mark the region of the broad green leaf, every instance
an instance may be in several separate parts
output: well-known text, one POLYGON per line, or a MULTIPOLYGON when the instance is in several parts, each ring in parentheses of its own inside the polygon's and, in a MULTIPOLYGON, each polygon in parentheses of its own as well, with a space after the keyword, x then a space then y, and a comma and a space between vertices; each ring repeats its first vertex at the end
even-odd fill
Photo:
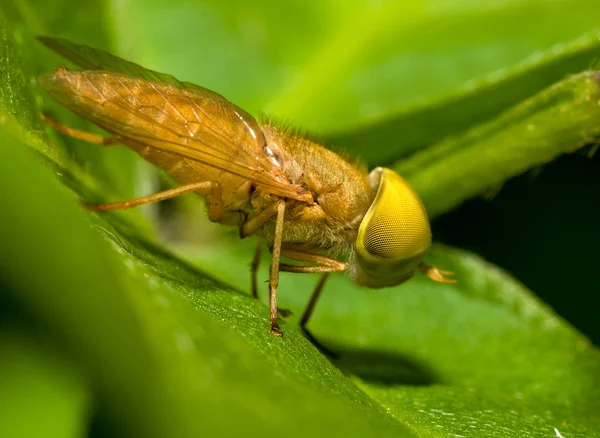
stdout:
MULTIPOLYGON (((371 292, 353 286, 342 276, 333 277, 328 284, 309 327, 313 335, 328 348, 341 356, 335 363, 348 374, 353 375, 359 387, 385 407, 390 415, 426 436, 487 436, 480 431, 494 430, 488 436, 548 436, 556 426, 565 436, 596 436, 600 428, 595 412, 600 408, 600 352, 510 276, 473 255, 460 250, 438 247, 428 260, 445 269, 454 270, 460 282, 456 285, 439 285, 420 277, 400 287, 371 292)), ((252 256, 252 244, 195 252, 195 262, 243 290, 248 290, 248 262, 252 256)), ((281 281, 280 306, 292 309, 299 317, 316 279, 283 273, 281 281)), ((268 262, 265 258, 259 277, 268 278, 268 262)), ((266 286, 261 292, 266 301, 266 286)))

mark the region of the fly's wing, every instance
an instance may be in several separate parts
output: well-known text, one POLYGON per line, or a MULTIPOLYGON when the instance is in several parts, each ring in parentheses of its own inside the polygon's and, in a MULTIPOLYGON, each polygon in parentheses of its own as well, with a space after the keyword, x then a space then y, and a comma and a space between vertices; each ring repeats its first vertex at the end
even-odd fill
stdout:
POLYGON ((75 62, 87 68, 107 68, 111 71, 91 70, 75 72, 62 68, 38 78, 38 82, 56 100, 69 109, 115 135, 161 150, 177 154, 250 180, 269 193, 312 203, 312 196, 299 185, 292 184, 284 173, 285 151, 279 150, 276 145, 267 145, 262 131, 254 118, 216 93, 198 86, 177 81, 174 77, 154 72, 101 51, 84 46, 78 46, 65 40, 44 38, 43 42, 75 62))
MULTIPOLYGON (((148 80, 170 84, 179 88, 186 88, 186 83, 180 81, 170 75, 156 72, 120 58, 102 50, 96 49, 89 46, 76 44, 65 39, 43 36, 38 36, 37 39, 46 46, 81 67, 87 70, 100 70, 117 73, 148 80)), ((187 84, 193 86, 193 84, 187 84)))
POLYGON ((196 89, 200 91, 209 91, 204 88, 189 82, 181 81, 171 75, 154 71, 111 54, 105 51, 88 46, 74 43, 65 39, 45 36, 36 36, 39 41, 52 50, 81 67, 87 70, 100 70, 109 72, 120 73, 129 76, 169 84, 179 88, 189 88, 196 89))

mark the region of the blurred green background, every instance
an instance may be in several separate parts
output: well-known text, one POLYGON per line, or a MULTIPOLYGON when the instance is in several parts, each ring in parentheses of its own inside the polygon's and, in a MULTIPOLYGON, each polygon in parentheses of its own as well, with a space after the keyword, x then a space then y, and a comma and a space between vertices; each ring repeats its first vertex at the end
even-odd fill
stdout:
MULTIPOLYGON (((557 427, 564 436, 599 436, 600 356, 592 344, 600 341, 598 285, 595 276, 600 244, 599 159, 595 151, 600 130, 600 91, 593 69, 600 54, 600 3, 596 0, 533 0, 289 1, 131 0, 125 1, 17 0, 0 3, 0 176, 4 211, 0 218, 0 339, 0 387, 8 388, 0 398, 7 436, 117 436, 194 436, 205 434, 260 436, 276 431, 287 436, 554 436, 557 427), (255 116, 263 112, 367 161, 405 171, 433 215, 434 240, 469 251, 439 246, 430 260, 458 273, 458 286, 432 284, 419 277, 400 287, 377 291, 360 290, 342 277, 333 278, 310 325, 314 335, 342 356, 331 365, 295 328, 296 318, 283 326, 287 336, 277 342, 266 332, 266 306, 248 299, 248 266, 255 241, 238 241, 235 233, 206 222, 200 200, 188 197, 138 211, 102 216, 85 214, 77 206, 76 195, 87 200, 116 200, 150 193, 169 182, 127 150, 95 147, 54 133, 42 126, 37 114, 44 110, 70 126, 91 130, 95 128, 54 104, 37 87, 33 78, 66 62, 34 41, 37 34, 61 37, 109 51, 139 64, 215 90, 255 116), (37 149, 37 160, 22 152, 37 149)), ((315 279, 282 275, 281 304, 300 314, 315 279)), ((268 259, 265 255, 260 275, 266 279, 268 259)))

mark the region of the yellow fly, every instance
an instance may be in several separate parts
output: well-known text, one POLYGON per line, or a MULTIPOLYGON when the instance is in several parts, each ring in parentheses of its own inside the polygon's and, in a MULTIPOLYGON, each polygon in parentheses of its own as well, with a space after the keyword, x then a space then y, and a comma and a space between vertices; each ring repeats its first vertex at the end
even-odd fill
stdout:
MULTIPOLYGON (((269 281, 270 299, 270 331, 277 336, 283 335, 278 324, 277 291, 280 272, 323 273, 300 324, 304 330, 329 272, 346 271, 358 285, 375 288, 397 285, 411 278, 417 270, 438 282, 455 282, 445 277, 452 274, 424 264, 423 259, 431 245, 431 231, 426 212, 419 198, 406 181, 390 169, 377 168, 370 172, 362 165, 347 160, 310 140, 267 123, 260 123, 250 115, 215 92, 142 67, 99 50, 54 38, 40 37, 44 44, 82 67, 83 71, 71 71, 63 67, 38 78, 39 84, 59 103, 110 133, 108 138, 68 128, 47 117, 46 121, 65 134, 101 145, 121 144, 132 149, 145 159, 162 169, 182 185, 177 188, 128 201, 88 206, 95 211, 123 209, 170 198, 188 192, 195 192, 206 200, 208 216, 211 221, 238 227, 242 238, 253 234, 260 235, 272 253, 269 281), (302 264, 279 263, 282 256, 302 264)), ((252 265, 252 291, 257 296, 256 276, 261 249, 259 244, 252 265)))

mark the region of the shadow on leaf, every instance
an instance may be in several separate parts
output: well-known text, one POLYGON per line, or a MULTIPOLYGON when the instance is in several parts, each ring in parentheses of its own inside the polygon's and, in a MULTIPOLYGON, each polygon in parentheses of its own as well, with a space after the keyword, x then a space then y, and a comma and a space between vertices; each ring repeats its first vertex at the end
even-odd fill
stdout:
POLYGON ((425 386, 440 382, 432 370, 426 365, 417 361, 413 358, 401 354, 365 349, 354 349, 352 350, 336 350, 337 358, 332 361, 343 373, 355 375, 368 382, 385 386, 404 385, 425 386))

